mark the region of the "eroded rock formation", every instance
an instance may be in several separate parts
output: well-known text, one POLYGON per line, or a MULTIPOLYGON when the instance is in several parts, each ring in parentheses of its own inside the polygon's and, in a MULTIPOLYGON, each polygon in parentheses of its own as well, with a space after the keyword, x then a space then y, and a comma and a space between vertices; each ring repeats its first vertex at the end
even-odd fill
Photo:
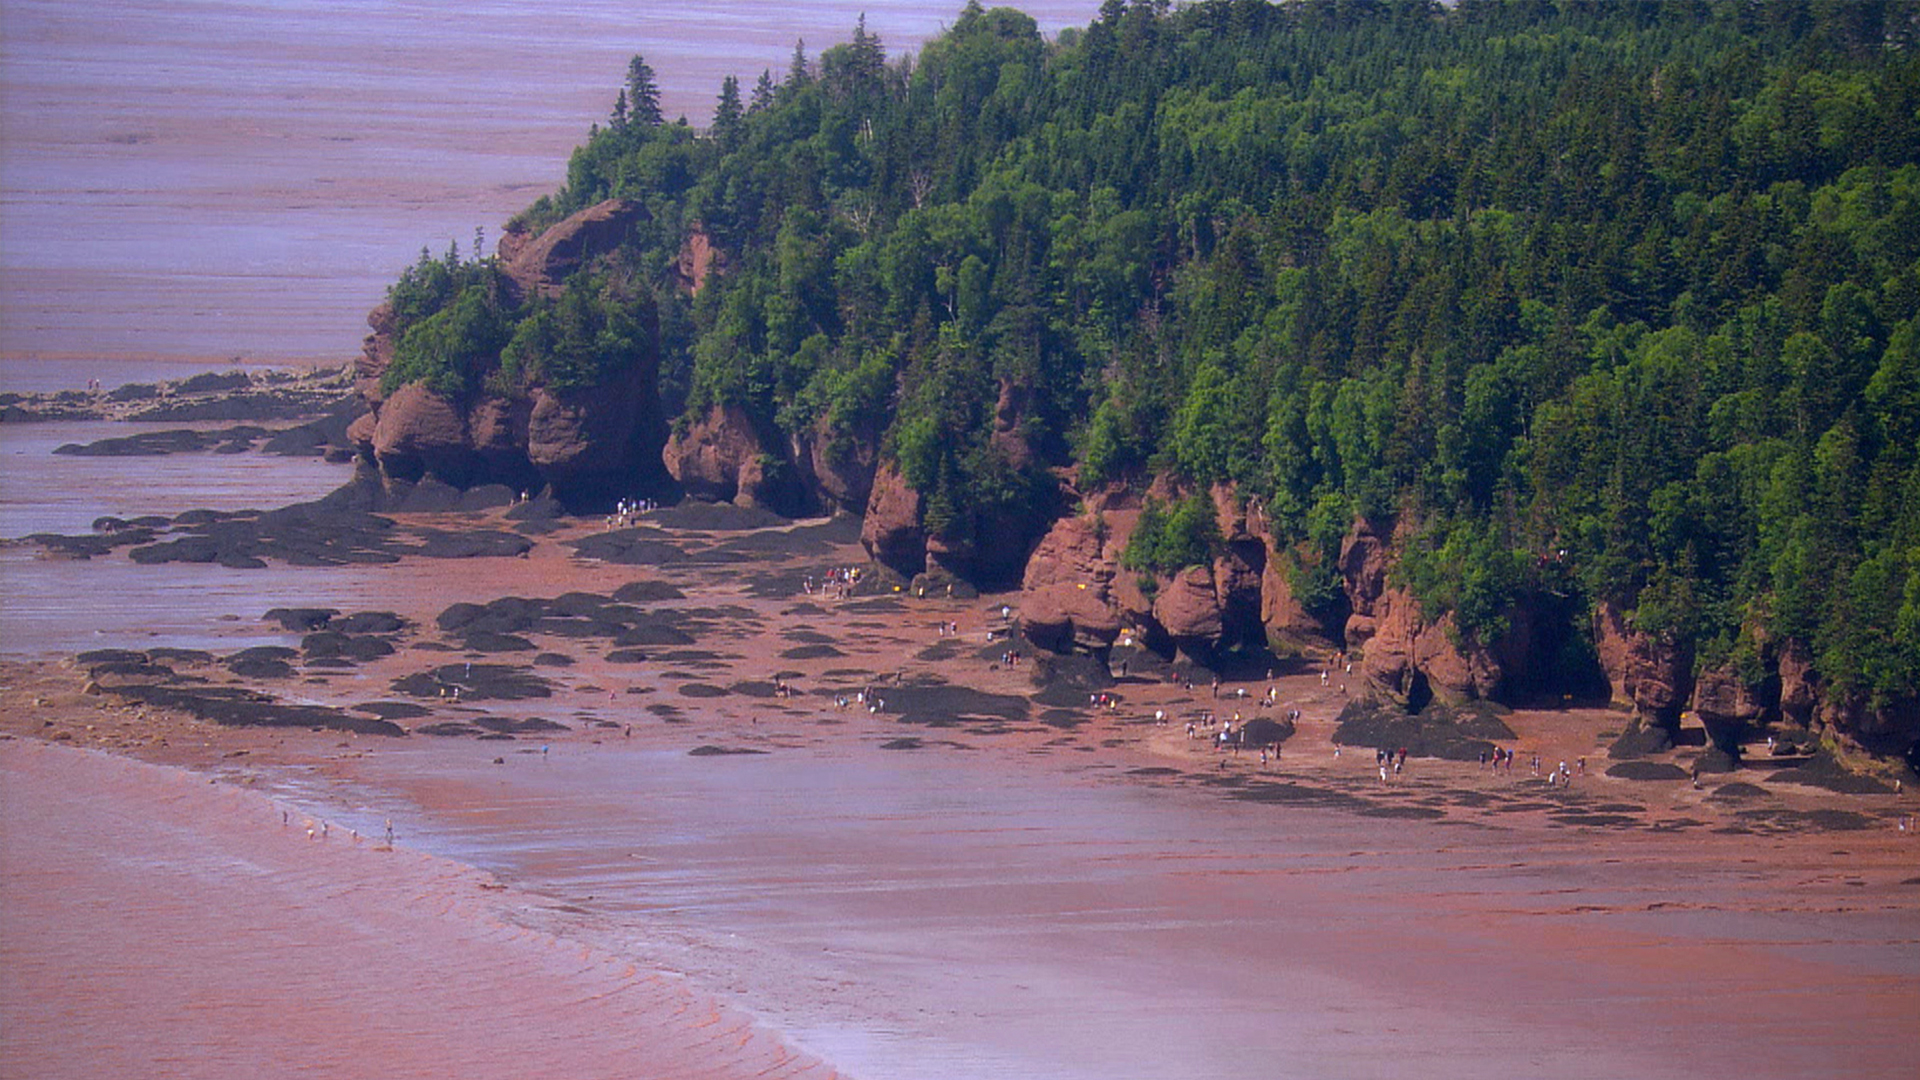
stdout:
MULTIPOLYGON (((591 505, 645 489, 664 480, 659 451, 663 435, 657 395, 657 358, 650 348, 637 356, 615 384, 568 392, 535 383, 514 394, 483 392, 456 401, 415 382, 384 392, 383 380, 394 359, 399 331, 392 307, 382 303, 368 317, 371 332, 355 365, 356 389, 371 409, 348 432, 383 480, 415 482, 430 478, 460 487, 496 481, 517 489, 551 487, 563 498, 591 505)), ((567 276, 617 247, 646 213, 636 202, 612 199, 574 214, 537 236, 510 231, 500 244, 499 265, 506 287, 519 297, 558 295, 567 276)))

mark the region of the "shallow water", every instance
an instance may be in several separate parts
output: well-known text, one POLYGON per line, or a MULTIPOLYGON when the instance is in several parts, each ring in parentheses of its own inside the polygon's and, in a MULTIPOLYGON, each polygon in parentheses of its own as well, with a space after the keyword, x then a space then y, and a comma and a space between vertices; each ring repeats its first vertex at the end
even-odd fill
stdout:
MULTIPOLYGON (((381 594, 383 577, 360 570, 271 566, 262 570, 235 570, 215 565, 173 564, 143 566, 130 562, 124 549, 89 560, 50 559, 36 544, 0 546, 0 656, 58 656, 96 648, 165 644, 228 651, 282 639, 259 625, 260 614, 291 596, 313 597, 313 602, 364 608, 381 594)), ((241 454, 190 453, 153 457, 91 457, 53 454, 56 447, 186 425, 59 422, 0 424, 0 538, 14 539, 36 533, 87 534, 98 517, 172 516, 190 509, 268 509, 317 498, 342 485, 351 475, 350 467, 310 458, 285 458, 252 452, 241 454)))
MULTIPOLYGON (((459 5, 288 0, 119 0, 108 9, 61 0, 10 0, 0 8, 0 107, 5 110, 0 162, 0 390, 21 388, 20 365, 58 356, 346 360, 357 352, 367 312, 424 244, 439 253, 455 240, 468 252, 477 226, 496 239, 506 219, 561 184, 569 151, 608 115, 632 53, 644 54, 658 76, 665 114, 705 124, 725 74, 750 87, 764 68, 783 74, 797 38, 809 42, 809 54, 848 38, 860 13, 896 56, 954 19, 962 6, 887 0, 751 3, 699 0, 668 6, 601 0, 487 0, 459 5)), ((1048 33, 1095 17, 1094 0, 1046 0, 1026 6, 1048 33)))
MULTIPOLYGON (((850 1075, 875 1078, 1322 1077, 1636 1076, 1795 1075, 1831 1059, 1830 1050, 1788 1035, 1787 1015, 1841 981, 1911 977, 1914 949, 1881 947, 1904 932, 1900 915, 1842 917, 1815 931, 1805 916, 1738 910, 1746 872, 1662 855, 1633 866, 1595 859, 1588 839, 1573 833, 1513 852, 1500 832, 1382 821, 1323 811, 1228 804, 1202 790, 1145 784, 1112 766, 944 750, 897 753, 851 734, 824 747, 713 759, 622 745, 443 744, 384 748, 360 762, 352 789, 281 775, 282 795, 331 801, 364 829, 385 816, 406 822, 408 844, 482 868, 545 899, 516 916, 525 925, 688 973, 850 1075), (1683 966, 1709 955, 1673 934, 1710 943, 1731 985, 1770 985, 1772 995, 1725 1016, 1712 1001, 1662 996, 1641 950, 1652 946, 1683 966), (1700 908, 1694 924, 1587 917, 1578 912, 1663 906, 1679 890, 1700 908)), ((1881 1055, 1900 1026, 1887 1017, 1854 1019, 1853 1034, 1881 1055)))

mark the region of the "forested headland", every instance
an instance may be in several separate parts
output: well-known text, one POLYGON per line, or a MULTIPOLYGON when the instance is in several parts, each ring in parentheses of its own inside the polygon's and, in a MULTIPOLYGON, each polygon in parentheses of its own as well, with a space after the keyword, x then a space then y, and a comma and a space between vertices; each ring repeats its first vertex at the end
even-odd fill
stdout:
POLYGON ((1026 589, 1040 602, 1069 569, 1097 577, 1095 595, 1055 603, 1056 645, 1097 648, 1121 626, 1194 653, 1241 644, 1356 650, 1378 690, 1398 701, 1608 689, 1658 725, 1693 707, 1732 726, 1792 722, 1902 753, 1920 732, 1920 3, 1319 2, 1107 0, 1093 24, 1046 40, 1020 11, 970 4, 916 54, 894 54, 868 32, 720 89, 710 126, 668 121, 641 56, 566 169, 565 186, 513 220, 497 256, 426 255, 393 286, 361 370, 377 415, 360 432, 370 455, 395 476, 534 478, 577 500, 669 488, 788 510, 865 512, 870 551, 899 572, 1026 589), (1180 604, 1211 591, 1216 607, 1196 623, 1180 604))

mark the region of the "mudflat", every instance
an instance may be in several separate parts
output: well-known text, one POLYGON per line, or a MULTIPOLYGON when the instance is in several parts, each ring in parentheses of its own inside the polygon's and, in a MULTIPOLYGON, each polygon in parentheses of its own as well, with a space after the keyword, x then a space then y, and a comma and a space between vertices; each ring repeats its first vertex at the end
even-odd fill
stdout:
POLYGON ((1603 748, 1625 718, 1599 709, 1511 712, 1513 771, 1415 756, 1383 782, 1371 747, 1339 746, 1340 669, 1309 660, 1208 684, 1135 653, 1126 674, 1091 692, 1017 638, 1017 597, 917 597, 871 578, 847 522, 780 523, 727 507, 688 506, 617 521, 515 518, 513 508, 386 515, 396 532, 524 536, 523 553, 442 558, 400 550, 382 610, 341 611, 290 593, 241 621, 286 643, 227 652, 150 646, 6 665, 1 691, 6 1074, 112 1075, 139 1054, 182 1076, 238 1076, 299 1059, 325 1075, 362 1075, 375 1060, 421 1076, 454 1059, 466 1074, 647 1075, 1064 1076, 1695 1076, 1912 1075, 1920 980, 1920 838, 1902 829, 1911 793, 1834 791, 1764 762, 1695 783, 1657 770, 1609 770, 1603 748), (1246 720, 1298 713, 1276 756, 1220 749, 1214 732, 1246 720), (1543 774, 1585 759, 1567 784, 1543 774))

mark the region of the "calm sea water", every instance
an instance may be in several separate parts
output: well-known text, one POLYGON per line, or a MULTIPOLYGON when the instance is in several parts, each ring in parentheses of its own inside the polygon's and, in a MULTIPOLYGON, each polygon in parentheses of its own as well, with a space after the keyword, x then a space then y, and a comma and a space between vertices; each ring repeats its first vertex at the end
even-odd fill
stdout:
MULTIPOLYGON (((191 358, 203 365, 236 359, 344 361, 357 351, 365 314, 424 244, 439 252, 456 239, 466 250, 478 226, 492 238, 511 215, 561 182, 568 153, 609 110, 631 54, 644 54, 658 75, 666 113, 703 125, 725 74, 750 85, 762 70, 784 71, 797 38, 814 54, 848 37, 860 14, 895 56, 941 30, 962 5, 885 0, 688 1, 670 6, 618 0, 471 0, 109 0, 6 0, 0 17, 0 390, 39 384, 33 365, 49 357, 191 358)), ((1096 0, 1041 0, 1026 6, 1047 33, 1091 20, 1096 0)))

